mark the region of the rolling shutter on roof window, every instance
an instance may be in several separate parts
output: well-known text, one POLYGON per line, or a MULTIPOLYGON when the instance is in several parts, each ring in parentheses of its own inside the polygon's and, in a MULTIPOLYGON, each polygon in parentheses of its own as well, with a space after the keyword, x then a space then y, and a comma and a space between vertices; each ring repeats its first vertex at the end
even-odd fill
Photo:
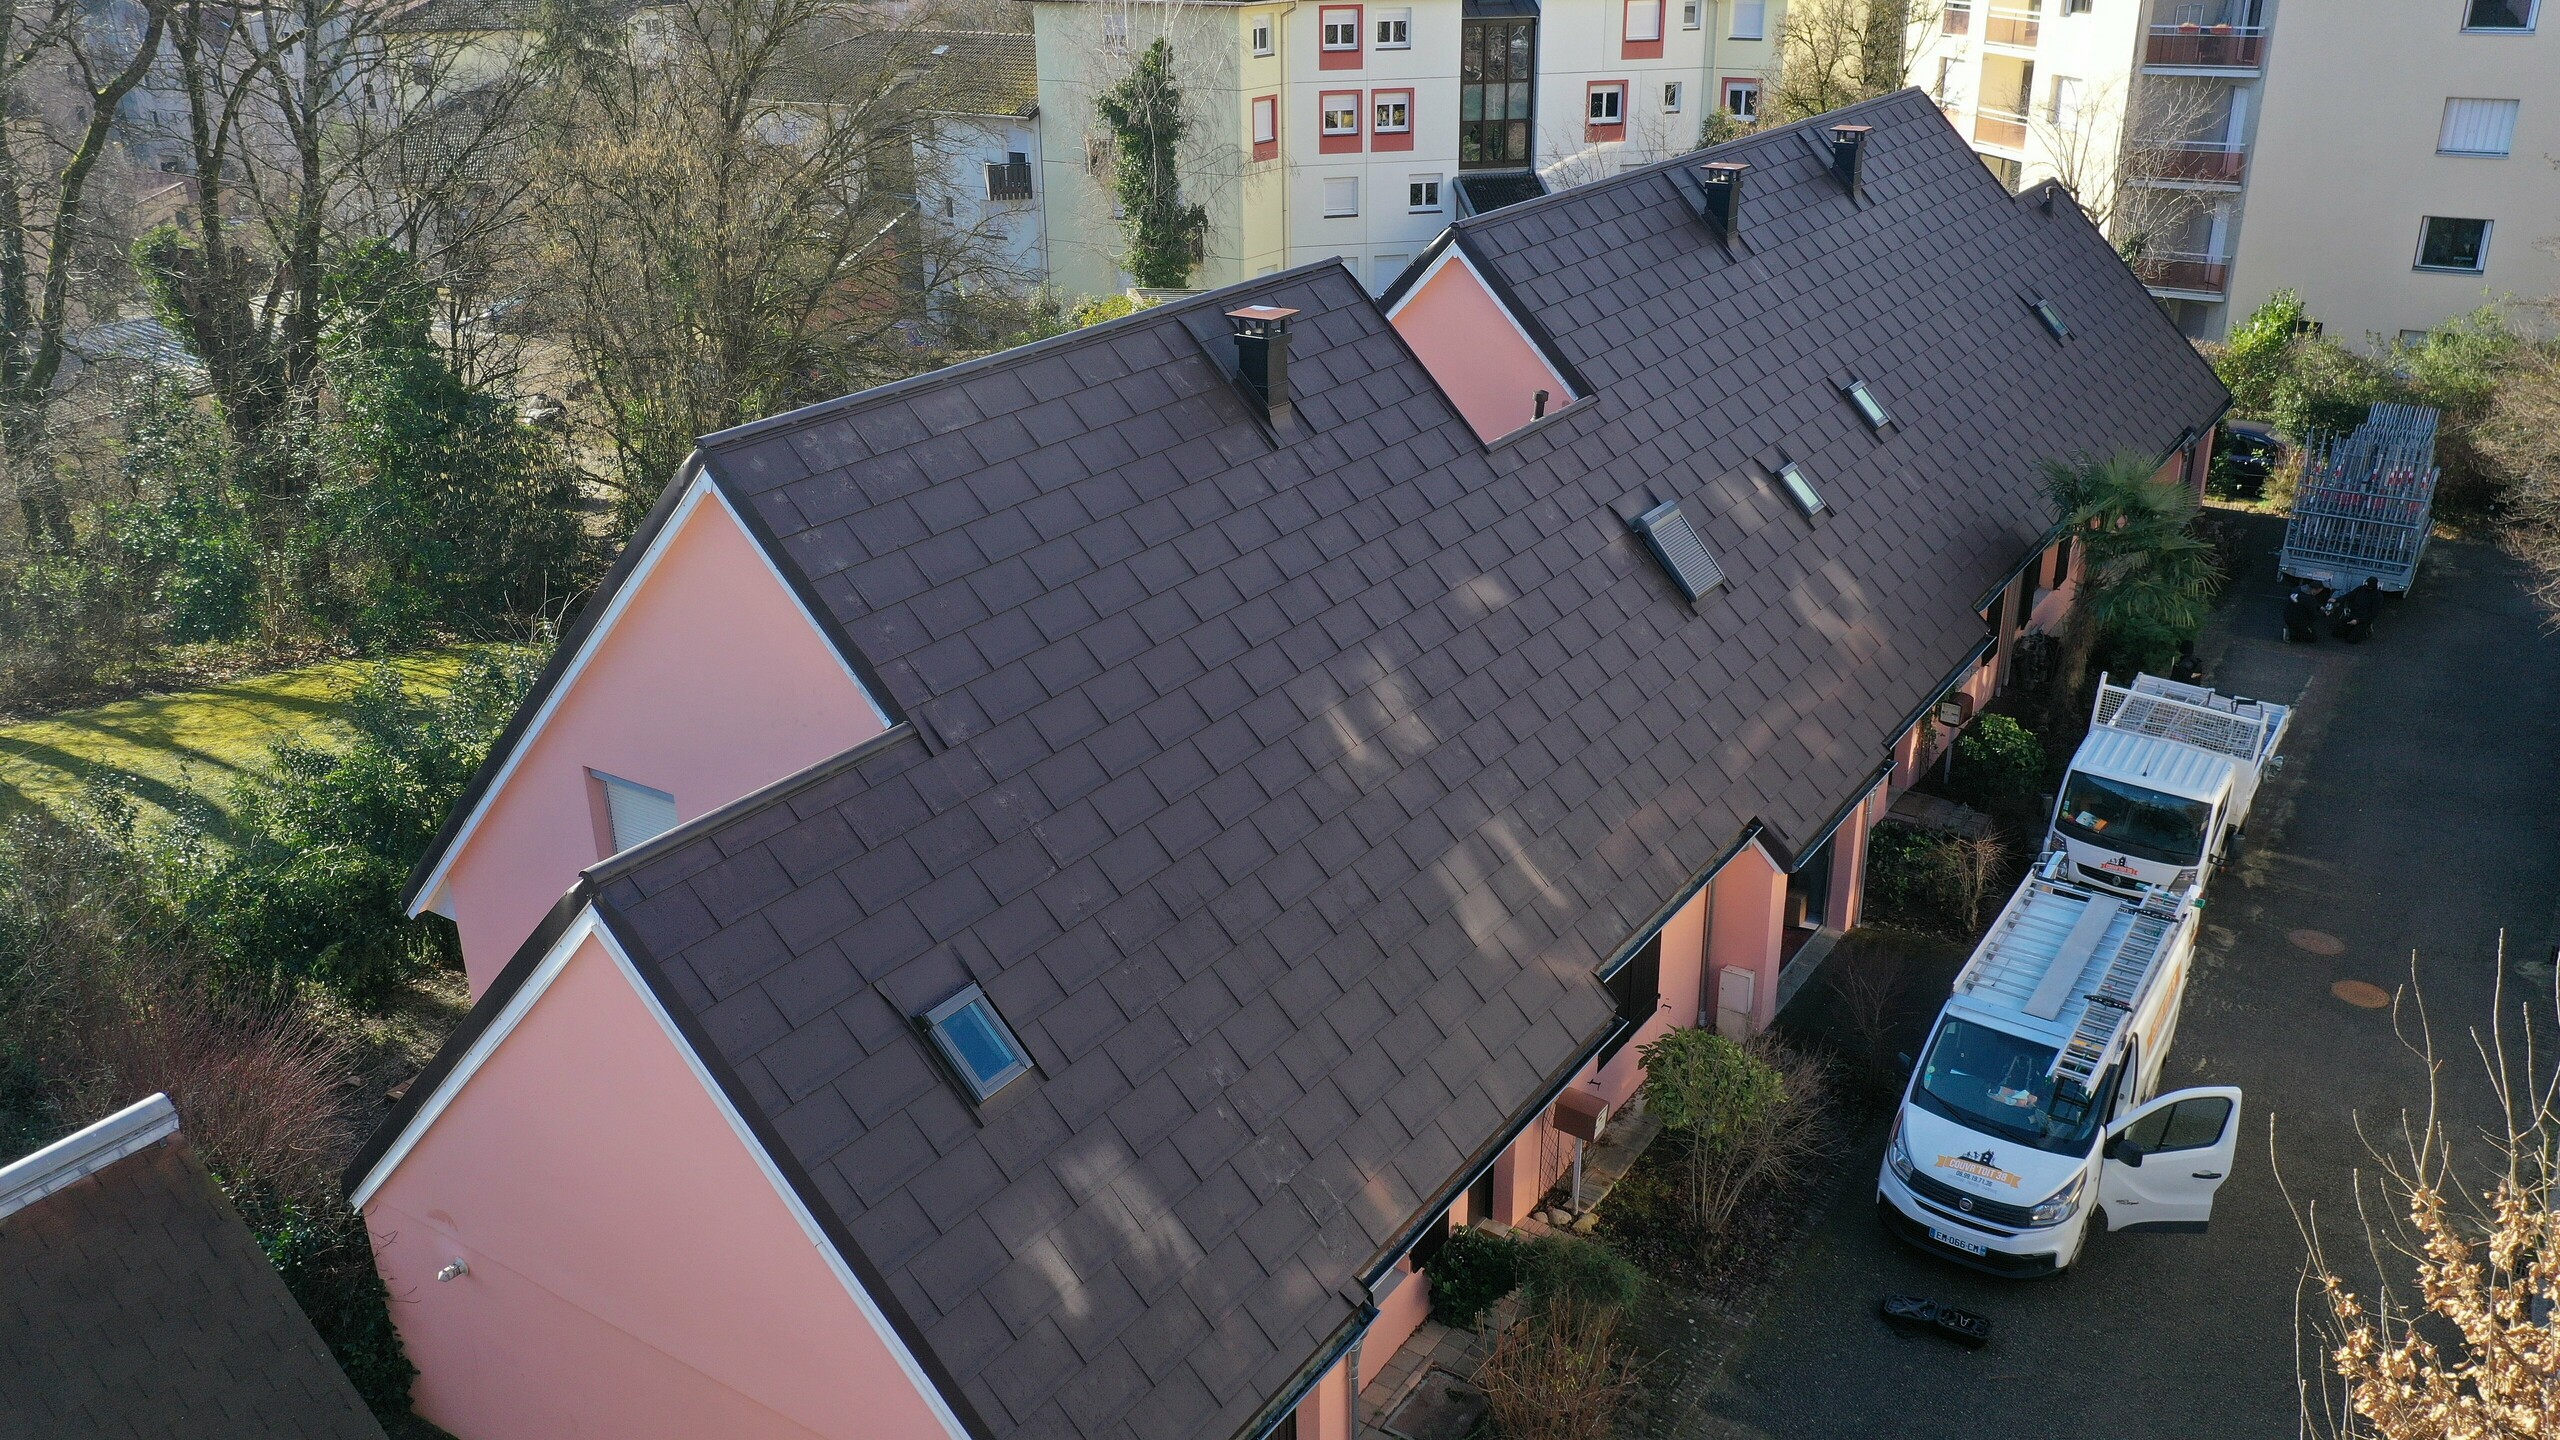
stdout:
POLYGON ((2456 98, 2446 101, 2438 150, 2457 154, 2506 155, 2511 153, 2519 102, 2511 99, 2482 99, 2456 98))
POLYGON ((604 787, 614 847, 617 853, 628 850, 674 827, 678 819, 674 797, 669 793, 598 773, 597 778, 604 787))

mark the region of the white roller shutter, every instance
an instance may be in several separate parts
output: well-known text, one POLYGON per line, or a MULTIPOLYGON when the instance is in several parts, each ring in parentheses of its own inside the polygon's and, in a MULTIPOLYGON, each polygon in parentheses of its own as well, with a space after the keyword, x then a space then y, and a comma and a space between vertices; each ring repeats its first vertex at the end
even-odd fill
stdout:
POLYGON ((2495 156, 2510 155, 2520 102, 2510 99, 2453 98, 2446 101, 2438 148, 2441 153, 2495 156))
POLYGON ((604 788, 614 848, 619 854, 675 827, 678 817, 674 797, 668 793, 598 772, 591 772, 604 788))

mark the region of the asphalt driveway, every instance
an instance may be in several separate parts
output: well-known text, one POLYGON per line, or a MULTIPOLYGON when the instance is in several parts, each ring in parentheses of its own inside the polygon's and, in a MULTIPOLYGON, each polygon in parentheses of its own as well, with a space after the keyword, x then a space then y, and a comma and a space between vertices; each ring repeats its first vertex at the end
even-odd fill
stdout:
POLYGON ((2425 1100, 2418 1070, 2395 1042, 2390 1011, 2355 1008, 2332 992, 2342 979, 2402 985, 2414 950, 2438 1032, 2462 1048, 2447 1068, 2463 1112, 2477 1116, 2482 1094, 2462 1031, 2489 1016, 2499 932, 2507 934, 2508 984, 2548 998, 2560 870, 2560 639, 2546 634, 2513 562, 2485 546, 2439 543, 2430 550, 2415 596, 2387 607, 2373 644, 2282 645, 2272 524, 2252 531, 2251 557, 2203 648, 2210 678, 2225 688, 2299 703, 2286 766, 2258 803, 2240 864, 2217 878, 2208 897, 2203 956, 2163 1087, 2234 1082, 2246 1090, 2243 1151, 2205 1236, 2096 1235, 2078 1267, 2059 1280, 1995 1282, 1900 1248, 1881 1234, 1870 1207, 1881 1131, 1870 1136, 1796 1266, 1682 1431, 1701 1437, 1814 1436, 2292 1436, 2299 1432, 2295 1310, 2304 1246, 2270 1163, 2270 1143, 2295 1202, 2314 1200, 2334 1254, 2352 1222, 2349 1172, 2366 1157, 2352 1120, 2388 1123, 2425 1100), (1995 1340, 1980 1353, 1891 1334, 1874 1317, 1879 1296, 1906 1291, 1938 1296, 1989 1315, 1995 1340))

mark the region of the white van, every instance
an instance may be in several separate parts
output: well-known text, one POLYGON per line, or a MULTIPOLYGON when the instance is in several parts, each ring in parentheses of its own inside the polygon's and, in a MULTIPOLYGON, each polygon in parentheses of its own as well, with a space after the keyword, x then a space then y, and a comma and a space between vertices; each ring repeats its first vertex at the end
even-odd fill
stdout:
POLYGON ((2080 1254, 2094 1210, 2104 1210, 2109 1231, 2202 1231, 2237 1151, 2241 1090, 2211 1086, 2155 1095, 2190 976, 2198 921, 2192 890, 2156 890, 2134 900, 2066 880, 2068 857, 2057 851, 2021 884, 1959 976, 1908 1084, 1878 1178, 1878 1210, 1887 1229, 1910 1243, 1976 1269, 2014 1277, 2058 1273, 2080 1254))
POLYGON ((2142 674, 2128 687, 2100 677, 2091 724, 2059 792, 2046 843, 2069 852, 2078 881, 2137 896, 2148 886, 2202 892, 2213 867, 2231 854, 2265 775, 2281 763, 2278 751, 2290 722, 2289 707, 2142 674))

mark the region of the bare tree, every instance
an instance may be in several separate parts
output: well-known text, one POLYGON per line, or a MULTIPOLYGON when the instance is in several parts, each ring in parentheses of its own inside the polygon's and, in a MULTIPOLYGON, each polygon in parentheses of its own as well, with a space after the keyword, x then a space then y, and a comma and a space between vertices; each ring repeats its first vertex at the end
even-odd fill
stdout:
POLYGON ((986 234, 924 220, 946 166, 938 131, 917 118, 936 107, 935 86, 960 80, 932 64, 923 14, 887 23, 826 0, 684 0, 615 35, 591 38, 547 87, 532 159, 548 185, 534 205, 537 272, 561 337, 596 390, 579 419, 614 463, 609 479, 630 515, 649 501, 698 435, 920 368, 929 361, 930 294, 1002 268, 986 234))
POLYGON ((2069 101, 2058 97, 2029 117, 2030 128, 2060 183, 2127 257, 2170 250, 2196 217, 2210 212, 2214 192, 2196 187, 2238 176, 2239 156, 2211 132, 2226 118, 2227 89, 2170 78, 2144 77, 2129 93, 2122 84, 2108 81, 2069 101))
POLYGON ((1663 113, 1660 92, 1648 93, 1633 87, 1623 101, 1626 111, 1619 141, 1589 143, 1579 132, 1565 133, 1549 127, 1541 131, 1539 153, 1560 157, 1539 168, 1539 175, 1550 191, 1568 189, 1683 155, 1698 147, 1702 129, 1681 115, 1663 113))
POLYGON ((1942 0, 1789 0, 1776 40, 1776 71, 1766 103, 1769 116, 1782 123, 1816 116, 1902 88, 1922 47, 1937 32, 1942 0))
POLYGON ((66 547, 74 543, 70 510, 46 433, 48 414, 62 370, 67 332, 80 308, 84 278, 114 264, 117 239, 92 188, 110 154, 118 107, 143 79, 159 50, 166 19, 160 10, 92 12, 70 0, 0 0, 0 470, 17 498, 28 545, 66 547))

